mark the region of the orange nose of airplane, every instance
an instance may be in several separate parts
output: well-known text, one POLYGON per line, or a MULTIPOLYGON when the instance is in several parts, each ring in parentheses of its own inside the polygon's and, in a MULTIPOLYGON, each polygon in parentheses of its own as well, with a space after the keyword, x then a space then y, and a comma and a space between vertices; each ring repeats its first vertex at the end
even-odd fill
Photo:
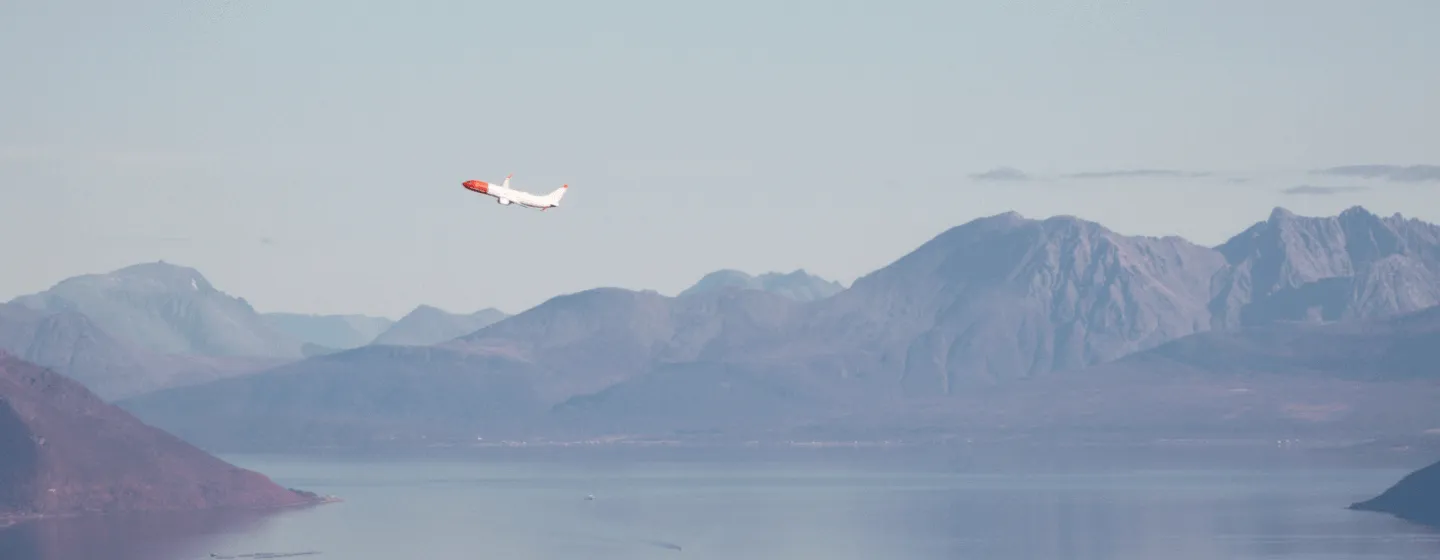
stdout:
POLYGON ((481 181, 475 180, 469 180, 461 184, 465 187, 470 190, 484 193, 486 190, 487 184, 481 181))

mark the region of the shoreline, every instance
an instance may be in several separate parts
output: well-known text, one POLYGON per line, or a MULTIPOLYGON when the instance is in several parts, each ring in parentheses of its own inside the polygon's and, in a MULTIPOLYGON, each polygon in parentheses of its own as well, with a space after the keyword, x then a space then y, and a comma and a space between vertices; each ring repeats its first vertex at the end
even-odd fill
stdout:
POLYGON ((692 439, 659 439, 536 441, 395 443, 360 445, 237 446, 215 451, 217 456, 406 457, 453 454, 484 456, 508 456, 531 453, 610 453, 653 452, 830 453, 864 452, 885 454, 942 453, 980 453, 999 450, 1060 451, 1079 453, 1137 452, 1141 453, 1214 452, 1256 453, 1277 455, 1352 456, 1397 459, 1440 452, 1440 437, 1429 436, 1424 442, 1418 439, 1339 438, 1333 439, 1305 438, 1151 438, 1142 440, 1045 437, 922 439, 808 439, 731 441, 692 439))
POLYGON ((264 507, 250 507, 222 506, 206 508, 178 509, 131 510, 104 512, 86 511, 67 513, 34 514, 0 513, 0 532, 27 523, 52 519, 70 519, 88 517, 105 517, 122 515, 171 514, 230 511, 245 512, 277 513, 282 511, 344 502, 342 497, 331 495, 320 495, 310 492, 288 489, 308 499, 295 503, 264 507))

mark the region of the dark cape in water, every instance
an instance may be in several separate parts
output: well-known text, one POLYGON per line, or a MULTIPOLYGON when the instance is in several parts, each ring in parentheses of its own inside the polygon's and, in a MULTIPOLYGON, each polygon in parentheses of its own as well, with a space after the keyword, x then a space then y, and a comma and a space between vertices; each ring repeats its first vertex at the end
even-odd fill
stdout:
POLYGON ((1393 486, 1375 498, 1350 505, 1350 509, 1388 513, 1397 517, 1413 522, 1440 527, 1440 461, 1410 474, 1393 486))
POLYGON ((0 527, 24 519, 99 513, 190 511, 219 508, 260 510, 319 503, 324 500, 312 493, 283 488, 261 474, 231 465, 169 434, 149 426, 115 406, 102 401, 82 385, 55 372, 0 352, 0 527))

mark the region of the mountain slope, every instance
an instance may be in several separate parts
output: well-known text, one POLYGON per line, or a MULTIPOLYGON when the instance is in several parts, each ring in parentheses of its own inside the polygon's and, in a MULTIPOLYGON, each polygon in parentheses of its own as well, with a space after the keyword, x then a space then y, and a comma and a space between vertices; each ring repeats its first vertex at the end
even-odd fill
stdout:
POLYGON ((706 274, 696 284, 680 293, 680 297, 702 293, 727 289, 750 289, 766 291, 797 301, 804 302, 827 298, 841 291, 845 288, 837 282, 827 280, 807 273, 803 269, 784 274, 772 272, 754 276, 738 270, 725 269, 706 274))
POLYGON ((1300 438, 1335 441, 1381 437, 1415 437, 1440 429, 1440 314, 1438 307, 1394 317, 1327 324, 1289 323, 1250 327, 1238 332, 1200 332, 1118 360, 1075 371, 1019 380, 951 395, 888 399, 872 391, 860 398, 843 391, 847 383, 869 384, 855 378, 796 376, 793 368, 762 369, 752 364, 695 363, 658 369, 591 395, 579 396, 554 408, 550 419, 556 432, 580 437, 633 432, 663 437, 692 433, 722 434, 730 438, 790 436, 796 438, 847 439, 860 437, 918 439, 949 435, 976 437, 1124 438, 1134 442, 1170 438, 1231 438, 1241 440, 1300 438))
POLYGON ((477 437, 517 434, 543 407, 532 388, 533 369, 523 362, 431 347, 373 345, 293 363, 265 372, 201 385, 156 392, 117 403, 144 421, 211 448, 246 449, 316 448, 337 445, 352 447, 395 441, 413 443, 427 438, 472 441, 477 437))
POLYGON ((1412 311, 1440 304, 1440 227, 1398 215, 1383 219, 1359 207, 1353 207, 1334 217, 1301 217, 1278 207, 1266 221, 1258 223, 1217 248, 1227 258, 1228 267, 1216 279, 1216 294, 1210 306, 1217 329, 1287 320, 1322 321, 1378 317, 1412 311))
POLYGON ((342 350, 355 348, 369 343, 395 323, 388 318, 359 315, 310 315, 290 313, 268 313, 261 316, 269 327, 291 339, 328 348, 342 350))
POLYGON ((1125 357, 1101 368, 1138 370, 1159 372, 1192 371, 1226 374, 1264 373, 1271 374, 1298 374, 1360 380, 1385 380, 1440 379, 1440 305, 1418 311, 1395 316, 1322 324, 1290 322, 1202 333, 1176 340, 1148 351, 1125 357))
POLYGON ((1219 253, 1175 237, 1155 238, 1120 235, 1094 223, 1070 217, 1031 220, 1009 213, 976 220, 943 233, 895 262, 856 281, 849 289, 814 305, 802 330, 793 337, 803 342, 777 341, 773 349, 789 353, 799 346, 824 359, 843 355, 849 370, 892 379, 896 387, 912 395, 951 395, 966 385, 984 385, 1107 361, 1208 328, 1209 278, 1225 264, 1219 253))
POLYGON ((195 269, 157 262, 135 265, 104 274, 92 274, 69 278, 40 293, 16 298, 13 302, 33 309, 52 313, 70 311, 81 313, 106 332, 158 353, 218 356, 249 356, 296 359, 302 357, 301 343, 277 333, 241 298, 235 298, 217 290, 195 269))
POLYGON ((0 519, 12 519, 41 515, 64 515, 100 512, 187 510, 214 508, 273 508, 315 503, 314 496, 282 488, 261 474, 234 467, 168 434, 145 425, 114 406, 106 404, 77 383, 50 371, 0 352, 0 519))
POLYGON ((783 333, 797 306, 792 300, 772 293, 751 290, 704 292, 674 299, 652 292, 641 292, 612 288, 601 288, 557 297, 518 315, 441 346, 475 353, 508 356, 534 364, 547 374, 543 379, 547 395, 556 400, 597 391, 645 372, 660 364, 721 360, 754 341, 783 333))
MULTIPOLYGON (((1188 435, 1248 439, 1268 436, 1334 440, 1375 438, 1379 436, 1414 437, 1440 428, 1440 383, 1440 306, 1398 316, 1324 324, 1292 322, 1199 333, 1111 362, 955 403, 936 424, 954 426, 986 422, 1020 428, 1078 432, 1089 430, 1168 437, 1188 435)), ((915 422, 908 412, 897 412, 896 423, 915 422)))
POLYGON ((493 308, 487 308, 468 315, 453 314, 428 305, 421 305, 397 321, 373 339, 370 343, 384 345, 428 346, 441 343, 473 332, 506 318, 508 314, 493 308))
POLYGON ((159 354, 115 338, 92 322, 87 316, 74 311, 42 312, 15 304, 0 304, 0 349, 27 361, 53 369, 79 382, 106 401, 129 397, 160 389, 199 383, 260 370, 278 365, 285 360, 266 358, 238 358, 159 354))
POLYGON ((1393 486, 1374 498, 1351 505, 1350 508, 1356 510, 1388 513, 1410 521, 1440 527, 1440 461, 1407 475, 1393 486))

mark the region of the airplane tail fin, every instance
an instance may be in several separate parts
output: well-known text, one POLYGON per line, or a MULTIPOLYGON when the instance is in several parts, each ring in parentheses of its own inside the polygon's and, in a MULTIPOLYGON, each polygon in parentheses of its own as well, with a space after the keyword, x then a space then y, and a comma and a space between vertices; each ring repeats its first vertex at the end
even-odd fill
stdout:
POLYGON ((565 184, 545 196, 547 202, 553 205, 558 205, 560 201, 568 190, 568 184, 565 184))

